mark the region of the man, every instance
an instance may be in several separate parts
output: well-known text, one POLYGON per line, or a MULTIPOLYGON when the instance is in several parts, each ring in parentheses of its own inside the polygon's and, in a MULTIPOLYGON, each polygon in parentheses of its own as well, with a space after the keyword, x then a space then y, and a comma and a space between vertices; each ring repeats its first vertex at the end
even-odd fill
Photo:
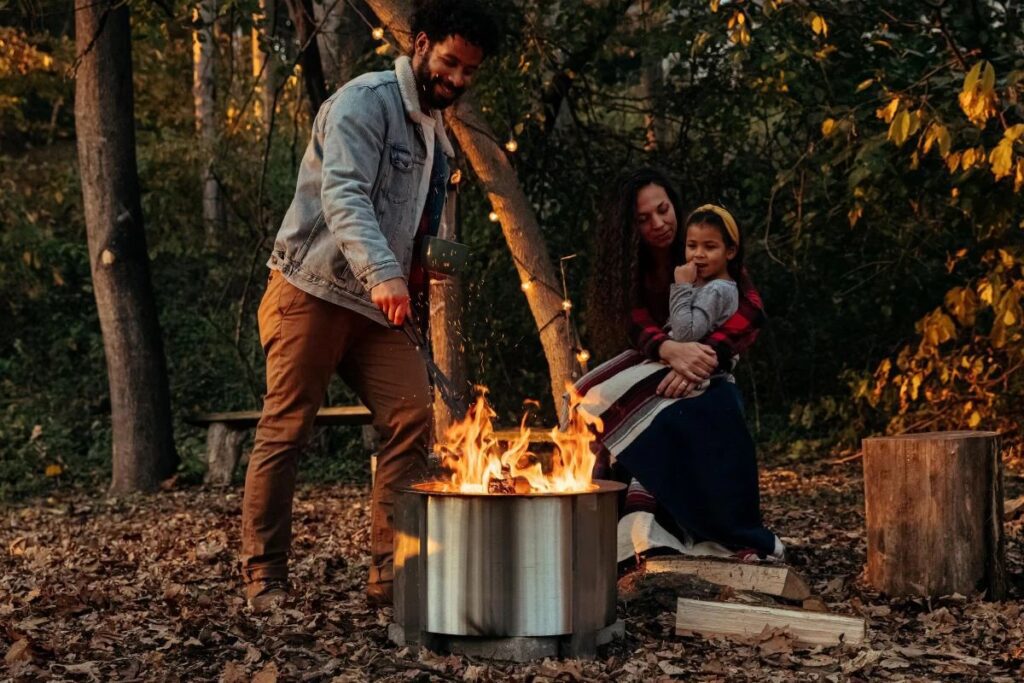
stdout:
POLYGON ((412 23, 414 42, 412 55, 398 58, 394 70, 365 74, 347 83, 323 104, 313 123, 311 140, 300 165, 295 196, 279 230, 268 265, 271 272, 258 315, 260 338, 267 357, 267 392, 246 477, 242 516, 242 574, 250 604, 256 612, 274 608, 287 597, 287 567, 296 466, 333 373, 337 371, 371 411, 381 440, 372 495, 371 566, 366 598, 373 605, 390 604, 393 573, 392 487, 407 483, 425 474, 432 399, 424 360, 401 327, 409 317, 413 300, 426 288, 427 278, 413 255, 420 237, 438 232, 453 151, 443 127, 440 111, 454 103, 470 84, 484 57, 496 50, 498 26, 475 0, 428 0, 418 5, 412 23))

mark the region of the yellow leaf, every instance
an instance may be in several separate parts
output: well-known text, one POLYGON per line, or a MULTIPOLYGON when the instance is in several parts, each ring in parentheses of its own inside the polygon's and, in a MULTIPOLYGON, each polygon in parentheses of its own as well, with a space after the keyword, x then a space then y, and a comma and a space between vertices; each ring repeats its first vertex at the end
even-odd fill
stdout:
POLYGON ((1016 164, 1014 178, 1014 192, 1019 192, 1024 185, 1024 159, 1018 159, 1016 164))
POLYGON ((971 68, 966 76, 963 84, 962 91, 965 94, 969 93, 973 91, 979 79, 984 60, 978 62, 971 68))
POLYGON ((940 156, 944 158, 948 157, 950 152, 951 140, 948 130, 940 124, 938 124, 937 138, 940 156))
POLYGON ((908 136, 911 123, 910 116, 906 110, 900 112, 893 118, 889 129, 888 136, 897 146, 901 146, 906 140, 908 136))
POLYGON ((994 289, 991 283, 987 279, 986 281, 981 282, 978 288, 978 295, 982 302, 991 305, 994 299, 994 289))
POLYGON ((982 60, 974 65, 965 78, 962 90, 958 97, 961 108, 975 126, 984 127, 988 119, 995 115, 996 111, 995 105, 997 98, 995 91, 995 70, 989 62, 982 60))
POLYGON ((862 216, 863 212, 863 207, 858 204, 848 212, 848 217, 849 223, 851 228, 854 227, 862 216))
POLYGON ((893 119, 900 105, 900 101, 898 97, 891 99, 887 105, 876 110, 876 117, 884 120, 885 122, 890 123, 893 119))
POLYGON ((812 13, 811 23, 811 27, 814 34, 824 37, 828 37, 828 25, 824 18, 816 13, 812 13))
POLYGON ((822 60, 826 59, 829 55, 837 51, 838 48, 834 45, 830 44, 827 44, 813 54, 817 60, 822 60))
POLYGON ((920 110, 917 110, 909 114, 909 125, 908 136, 916 133, 919 129, 923 118, 920 110))
POLYGON ((856 92, 860 92, 866 89, 871 86, 874 82, 874 78, 870 78, 861 82, 856 88, 856 92))
POLYGON ((1024 124, 1015 124, 1007 129, 1004 134, 1004 138, 1014 142, 1024 134, 1024 124))
POLYGON ((711 0, 710 5, 711 12, 715 13, 719 10, 720 0, 711 0))
POLYGON ((983 92, 992 91, 995 85, 995 73, 994 68, 988 61, 983 61, 984 65, 982 72, 981 84, 980 88, 983 92))
POLYGON ((998 181, 1005 177, 1009 176, 1013 170, 1013 142, 1005 137, 991 152, 989 156, 989 161, 991 165, 991 169, 996 181, 998 181))
POLYGON ((956 171, 960 163, 961 157, 962 156, 961 152, 953 152, 946 157, 946 161, 949 172, 952 173, 956 171))
POLYGON ((963 152, 961 159, 961 168, 965 171, 967 170, 975 164, 977 154, 974 148, 969 148, 963 152))
POLYGON ((821 131, 823 136, 829 136, 833 130, 835 126, 835 120, 831 118, 826 118, 823 122, 821 127, 821 131))
POLYGON ((1009 326, 1014 325, 1017 321, 1014 311, 1008 308, 1004 313, 1002 321, 1004 325, 1009 326))
POLYGON ((51 464, 46 467, 45 472, 45 476, 51 478, 56 477, 61 475, 63 471, 62 467, 58 464, 51 464))
POLYGON ((979 412, 975 410, 971 414, 971 415, 968 421, 968 426, 972 428, 977 427, 980 423, 982 418, 979 412))

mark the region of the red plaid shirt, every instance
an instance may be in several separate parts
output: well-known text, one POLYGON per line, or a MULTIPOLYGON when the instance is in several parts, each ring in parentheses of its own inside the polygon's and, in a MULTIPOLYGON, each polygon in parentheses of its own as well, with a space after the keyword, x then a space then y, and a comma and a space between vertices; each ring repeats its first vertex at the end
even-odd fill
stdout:
MULTIPOLYGON (((719 369, 729 369, 733 356, 740 355, 752 345, 766 319, 760 295, 744 271, 738 310, 724 324, 707 335, 702 342, 712 347, 718 356, 719 369)), ((632 310, 630 318, 629 338, 632 346, 653 360, 660 360, 659 350, 662 343, 671 339, 664 329, 666 319, 659 323, 647 307, 639 307, 632 310)))

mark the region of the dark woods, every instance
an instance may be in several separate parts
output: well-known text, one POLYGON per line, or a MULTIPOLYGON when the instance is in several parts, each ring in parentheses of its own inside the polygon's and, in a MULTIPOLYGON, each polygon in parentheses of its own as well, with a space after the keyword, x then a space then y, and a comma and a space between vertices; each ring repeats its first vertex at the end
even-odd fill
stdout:
MULTIPOLYGON (((562 333, 567 354, 609 346, 610 331, 582 326, 586 281, 597 245, 599 205, 620 170, 650 163, 668 170, 679 187, 684 211, 711 200, 731 209, 747 235, 747 265, 766 302, 770 323, 738 373, 757 437, 788 455, 819 457, 870 432, 969 427, 1007 430, 1012 444, 1022 416, 1022 187, 1024 183, 1024 32, 1016 4, 988 2, 887 2, 885 10, 830 0, 809 6, 788 1, 697 3, 669 0, 547 3, 515 0, 501 6, 508 32, 504 52, 483 71, 474 94, 482 127, 505 158, 542 234, 556 304, 562 300, 561 263, 572 308, 562 333)), ((0 245, 8 256, 0 265, 0 498, 76 483, 109 483, 111 443, 118 440, 119 386, 174 426, 145 437, 167 449, 158 459, 188 478, 198 474, 204 436, 183 421, 195 411, 258 408, 264 378, 254 315, 264 282, 268 243, 290 199, 313 112, 335 87, 362 71, 389 66, 401 40, 377 13, 403 3, 300 0, 164 2, 89 7, 106 30, 131 34, 131 88, 117 90, 119 67, 89 76, 89 61, 110 36, 88 36, 69 3, 0 3, 0 245), (116 128, 124 145, 109 152, 137 159, 137 191, 126 178, 115 193, 97 186, 96 171, 78 163, 85 118, 91 115, 116 128), (130 216, 124 235, 105 238, 137 259, 131 282, 108 290, 91 218, 96 197, 106 197, 108 214, 130 216), (145 341, 125 336, 118 344, 149 368, 115 378, 104 300, 136 308, 145 341), (90 77, 114 114, 81 95, 90 77)), ((523 291, 537 253, 511 255, 503 225, 529 219, 504 206, 495 223, 478 160, 462 156, 458 211, 460 236, 472 249, 457 343, 471 381, 488 385, 503 422, 512 422, 526 398, 540 399, 551 416, 551 339, 542 346, 538 318, 523 291)), ((359 438, 338 429, 318 437, 318 475, 348 475, 365 460, 359 438)), ((328 403, 352 402, 339 383, 328 403)))

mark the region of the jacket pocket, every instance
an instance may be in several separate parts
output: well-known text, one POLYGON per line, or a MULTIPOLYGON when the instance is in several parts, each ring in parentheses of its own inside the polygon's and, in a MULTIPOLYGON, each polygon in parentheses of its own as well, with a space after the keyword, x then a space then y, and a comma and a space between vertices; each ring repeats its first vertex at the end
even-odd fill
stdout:
POLYGON ((390 144, 388 150, 390 166, 388 179, 381 190, 392 204, 400 204, 408 201, 412 195, 414 159, 412 153, 409 148, 401 144, 390 144))
POLYGON ((325 218, 323 212, 320 212, 315 220, 311 229, 306 238, 298 250, 294 254, 293 259, 301 264, 313 243, 317 235, 325 225, 325 218))

